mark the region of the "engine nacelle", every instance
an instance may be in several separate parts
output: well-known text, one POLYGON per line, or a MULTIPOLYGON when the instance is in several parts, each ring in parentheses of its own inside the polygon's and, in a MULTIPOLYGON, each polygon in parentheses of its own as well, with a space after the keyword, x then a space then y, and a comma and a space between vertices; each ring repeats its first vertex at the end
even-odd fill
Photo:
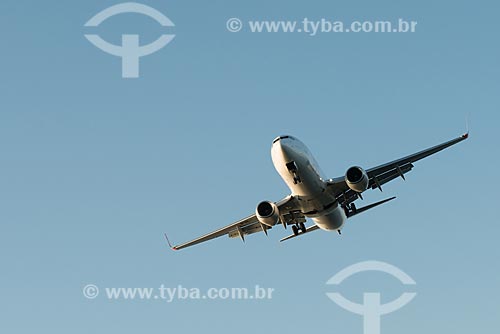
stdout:
POLYGON ((263 201, 258 204, 256 208, 256 215, 259 222, 265 225, 270 226, 274 226, 279 220, 279 212, 278 208, 275 203, 267 201, 263 201))
POLYGON ((363 192, 368 188, 369 182, 369 178, 366 172, 363 168, 357 166, 353 166, 348 169, 345 176, 345 180, 349 188, 359 193, 363 192))

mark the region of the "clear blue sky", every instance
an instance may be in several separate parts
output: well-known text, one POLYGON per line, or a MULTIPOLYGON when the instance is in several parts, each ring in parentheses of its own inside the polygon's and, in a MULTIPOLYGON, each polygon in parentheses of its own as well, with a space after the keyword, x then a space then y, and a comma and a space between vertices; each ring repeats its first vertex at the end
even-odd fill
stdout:
MULTIPOLYGON (((141 60, 141 77, 132 81, 120 78, 120 60, 95 48, 83 36, 87 19, 117 1, 5 1, 0 4, 2 47, 0 67, 0 265, 0 331, 7 333, 153 333, 202 331, 225 333, 285 332, 362 333, 362 318, 344 311, 328 299, 326 281, 339 270, 358 261, 379 260, 395 264, 415 279, 417 296, 407 307, 382 319, 382 333, 398 333, 495 331, 500 316, 498 195, 499 47, 498 3, 494 1, 321 1, 293 4, 288 1, 143 1, 164 13, 175 23, 176 38, 166 48, 141 60), (250 214, 261 199, 280 200, 288 191, 270 162, 271 139, 280 134, 293 134, 306 143, 328 176, 341 176, 350 165, 372 166, 455 137, 463 132, 466 114, 471 118, 471 139, 417 164, 405 181, 398 180, 365 196, 366 204, 395 194, 399 199, 349 221, 342 236, 320 232, 281 244, 277 241, 289 233, 278 226, 268 236, 249 236, 246 243, 224 238, 175 253, 166 248, 162 234, 167 230, 176 243, 185 241, 250 214), (418 21, 416 34, 324 34, 313 37, 297 34, 228 33, 224 24, 229 17, 251 20, 281 19, 396 20, 400 17, 418 21), (160 285, 194 287, 252 287, 256 284, 276 289, 272 301, 183 301, 179 302, 86 300, 80 290, 90 282, 102 287, 156 287, 160 285)), ((162 30, 153 20, 138 15, 124 15, 107 20, 96 30, 105 39, 117 44, 122 33, 139 33, 144 42, 154 41, 162 30)), ((346 296, 360 300, 362 292, 382 290, 389 300, 404 290, 398 282, 381 274, 364 274, 344 287, 346 296)))

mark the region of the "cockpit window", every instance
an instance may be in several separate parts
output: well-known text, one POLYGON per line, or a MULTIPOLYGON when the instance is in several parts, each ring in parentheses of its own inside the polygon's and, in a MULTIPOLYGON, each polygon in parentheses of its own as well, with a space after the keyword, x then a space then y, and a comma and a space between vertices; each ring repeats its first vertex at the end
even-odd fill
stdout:
POLYGON ((294 137, 286 135, 278 137, 275 139, 274 138, 273 144, 282 139, 290 138, 291 139, 295 139, 294 137))

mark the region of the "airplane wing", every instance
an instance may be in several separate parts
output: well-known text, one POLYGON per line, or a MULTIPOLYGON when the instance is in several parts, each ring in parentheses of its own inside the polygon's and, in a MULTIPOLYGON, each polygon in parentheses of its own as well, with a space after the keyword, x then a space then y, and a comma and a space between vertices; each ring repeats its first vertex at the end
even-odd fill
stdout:
MULTIPOLYGON (((239 237, 244 241, 245 236, 248 235, 259 232, 263 232, 267 234, 267 231, 273 227, 265 225, 260 223, 255 214, 252 215, 212 232, 206 234, 200 237, 185 243, 173 246, 170 243, 167 236, 166 237, 170 247, 174 250, 178 250, 225 235, 227 235, 232 238, 235 237, 239 237)), ((294 221, 301 220, 305 221, 303 215, 299 212, 296 198, 291 195, 275 203, 279 210, 282 221, 286 224, 290 224, 294 221)))
MULTIPOLYGON (((460 142, 468 138, 468 132, 456 138, 435 146, 407 156, 366 170, 369 180, 369 184, 367 189, 378 189, 382 190, 382 185, 398 177, 405 179, 404 175, 414 167, 413 163, 438 152, 444 149, 460 142)), ((330 180, 328 183, 330 189, 338 199, 341 205, 346 205, 361 197, 361 195, 349 188, 344 177, 341 177, 330 180)))

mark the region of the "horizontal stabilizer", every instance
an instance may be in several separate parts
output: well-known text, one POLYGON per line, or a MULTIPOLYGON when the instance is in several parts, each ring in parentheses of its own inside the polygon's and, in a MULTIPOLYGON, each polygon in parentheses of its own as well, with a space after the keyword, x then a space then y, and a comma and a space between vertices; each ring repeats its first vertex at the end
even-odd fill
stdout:
POLYGON ((366 211, 380 205, 392 200, 396 198, 397 197, 391 197, 375 203, 359 208, 357 208, 354 210, 349 212, 348 217, 349 218, 366 211))
POLYGON ((288 240, 302 235, 309 232, 319 229, 320 228, 316 225, 315 225, 308 227, 305 232, 297 234, 298 235, 293 234, 281 239, 280 242, 288 240))

